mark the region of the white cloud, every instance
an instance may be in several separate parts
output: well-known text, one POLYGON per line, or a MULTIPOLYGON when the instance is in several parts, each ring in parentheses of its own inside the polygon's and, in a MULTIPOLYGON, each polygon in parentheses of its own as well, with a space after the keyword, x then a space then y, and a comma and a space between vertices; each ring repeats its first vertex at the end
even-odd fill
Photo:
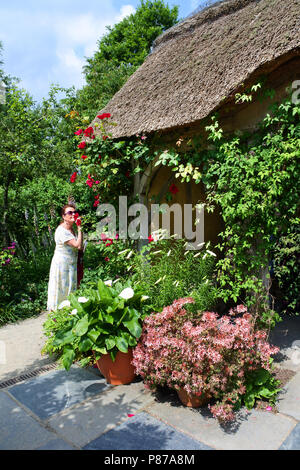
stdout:
POLYGON ((64 2, 53 0, 45 0, 39 3, 29 0, 31 6, 25 8, 23 2, 16 0, 16 4, 0 6, 0 38, 3 42, 4 48, 3 56, 6 72, 20 78, 21 82, 36 99, 40 99, 48 94, 50 83, 56 83, 65 87, 73 86, 80 87, 84 84, 83 67, 85 63, 85 57, 91 57, 97 49, 97 42, 106 32, 106 26, 112 26, 135 11, 135 7, 128 3, 117 9, 112 2, 103 2, 100 9, 98 1, 90 0, 89 9, 82 8, 82 3, 77 0, 64 0, 64 2))
POLYGON ((124 5, 121 9, 120 15, 115 18, 115 23, 117 23, 121 21, 126 17, 136 12, 135 8, 131 5, 124 5))
POLYGON ((72 16, 62 19, 58 19, 55 23, 54 28, 56 36, 57 47, 56 52, 58 62, 52 69, 56 76, 66 75, 68 77, 73 77, 73 84, 77 87, 83 86, 84 82, 82 71, 85 61, 83 56, 88 57, 92 56, 97 48, 97 42, 106 32, 106 26, 115 24, 135 11, 133 5, 126 5, 121 8, 120 14, 113 13, 99 19, 90 13, 72 16), (82 52, 79 56, 76 52, 76 48, 80 48, 82 52))

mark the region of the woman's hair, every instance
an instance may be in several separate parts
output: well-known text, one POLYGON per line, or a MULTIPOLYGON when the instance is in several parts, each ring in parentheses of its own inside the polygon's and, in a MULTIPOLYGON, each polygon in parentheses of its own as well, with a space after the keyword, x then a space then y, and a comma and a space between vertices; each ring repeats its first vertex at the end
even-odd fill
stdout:
POLYGON ((63 216, 65 214, 65 210, 69 207, 72 207, 73 209, 77 209, 76 208, 75 204, 71 203, 64 205, 61 210, 61 214, 62 218, 60 223, 61 225, 64 221, 63 216))

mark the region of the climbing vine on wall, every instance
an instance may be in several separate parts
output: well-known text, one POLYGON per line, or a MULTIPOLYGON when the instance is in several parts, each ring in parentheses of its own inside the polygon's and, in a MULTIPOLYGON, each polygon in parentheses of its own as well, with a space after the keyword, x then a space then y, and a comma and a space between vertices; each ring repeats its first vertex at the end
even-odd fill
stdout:
MULTIPOLYGON (((244 132, 237 132, 233 135, 225 135, 216 116, 212 116, 210 125, 206 126, 207 137, 206 146, 200 139, 200 146, 196 139, 190 140, 190 151, 182 154, 175 152, 177 156, 177 166, 165 158, 163 163, 170 166, 183 181, 194 180, 199 183, 199 173, 207 191, 207 211, 213 211, 217 204, 221 209, 221 214, 225 223, 225 229, 220 235, 222 241, 218 246, 222 254, 217 264, 217 274, 223 300, 244 301, 257 315, 258 322, 272 324, 278 319, 269 271, 271 269, 281 288, 284 289, 289 278, 294 288, 289 290, 289 305, 295 308, 299 299, 299 290, 296 286, 297 265, 296 261, 300 251, 295 247, 288 252, 288 261, 281 248, 280 254, 284 257, 280 260, 278 247, 284 238, 299 230, 300 142, 300 105, 293 102, 291 97, 282 102, 274 104, 254 133, 244 132), (284 271, 281 264, 285 263, 284 271)), ((241 94, 236 101, 246 102, 241 94)))

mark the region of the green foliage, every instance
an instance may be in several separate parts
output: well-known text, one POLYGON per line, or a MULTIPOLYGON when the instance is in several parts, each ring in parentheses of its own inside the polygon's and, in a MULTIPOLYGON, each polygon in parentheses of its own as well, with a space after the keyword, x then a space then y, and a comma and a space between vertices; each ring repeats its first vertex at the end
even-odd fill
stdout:
MULTIPOLYGON (((296 213, 298 205, 299 183, 299 158, 300 128, 299 120, 300 108, 288 99, 284 103, 275 105, 272 110, 272 116, 267 114, 255 135, 246 135, 222 138, 215 136, 214 131, 210 128, 209 138, 215 141, 214 158, 204 165, 203 179, 209 191, 209 202, 220 205, 226 228, 222 234, 223 242, 219 247, 224 253, 224 257, 218 264, 220 281, 224 299, 231 298, 235 301, 246 292, 246 303, 257 311, 263 311, 268 303, 267 291, 263 296, 262 282, 259 277, 262 270, 268 263, 277 238, 285 233, 296 213)), ((268 320, 272 323, 272 311, 268 320)))
POLYGON ((276 298, 281 304, 281 311, 285 313, 290 313, 299 314, 300 302, 300 287, 299 283, 300 275, 300 265, 299 261, 300 255, 300 235, 299 220, 297 218, 287 229, 286 234, 280 237, 275 246, 273 255, 274 263, 273 267, 275 278, 278 284, 278 290, 276 293, 276 298))
POLYGON ((261 369, 254 370, 247 373, 245 379, 246 392, 240 399, 250 411, 254 407, 256 400, 266 400, 275 407, 276 398, 281 388, 279 389, 280 381, 275 379, 271 372, 265 369, 261 368, 261 369))
POLYGON ((105 354, 110 354, 113 361, 118 351, 127 352, 129 347, 135 347, 142 331, 142 320, 141 305, 143 293, 139 287, 132 286, 130 281, 123 283, 119 281, 110 286, 99 280, 96 288, 88 288, 84 290, 82 297, 71 293, 68 305, 64 306, 65 302, 61 306, 65 312, 65 316, 58 311, 58 322, 53 313, 45 324, 45 334, 49 337, 49 341, 45 344, 44 352, 50 353, 57 352, 60 356, 63 365, 68 371, 74 361, 81 359, 84 366, 92 359, 94 354, 96 359, 105 354))
POLYGON ((95 242, 88 242, 84 254, 84 276, 81 282, 79 292, 80 292, 87 287, 97 286, 98 279, 107 280, 120 278, 125 279, 129 278, 131 273, 130 269, 130 265, 132 265, 132 260, 127 257, 133 249, 133 240, 115 240, 103 237, 105 238, 103 240, 95 242))
POLYGON ((16 247, 16 255, 8 265, 3 267, 0 271, 0 324, 1 326, 9 322, 13 322, 30 317, 37 314, 46 309, 47 301, 48 279, 50 263, 53 252, 53 249, 40 248, 36 250, 35 256, 31 256, 24 259, 18 252, 20 248, 16 247))
POLYGON ((143 248, 141 252, 136 254, 132 262, 133 266, 132 270, 134 282, 139 282, 139 284, 147 296, 149 296, 152 309, 156 312, 161 311, 166 305, 170 305, 174 300, 188 296, 194 298, 195 304, 189 304, 188 308, 196 312, 199 310, 203 311, 214 307, 218 296, 218 292, 215 286, 215 280, 213 276, 213 270, 215 263, 215 258, 211 251, 202 247, 200 251, 186 250, 186 244, 184 240, 174 240, 170 239, 153 242, 143 248))
POLYGON ((103 108, 112 97, 143 62, 150 51, 153 41, 164 31, 177 23, 178 7, 169 8, 162 0, 142 0, 134 13, 112 27, 107 27, 107 33, 98 42, 98 49, 92 58, 87 59, 87 64, 84 69, 87 85, 78 93, 78 111, 87 110, 87 114, 93 119, 97 112, 103 108))
MULTIPOLYGON (((237 132, 233 135, 224 134, 216 116, 212 116, 211 123, 206 126, 207 140, 194 138, 186 142, 185 151, 179 153, 177 149, 169 150, 161 155, 158 162, 171 167, 181 181, 200 180, 204 183, 207 192, 206 211, 211 213, 218 206, 225 224, 225 229, 220 235, 222 241, 217 247, 222 254, 216 265, 218 274, 217 279, 223 300, 231 302, 244 301, 256 316, 260 327, 273 326, 280 318, 269 301, 274 293, 269 273, 262 282, 263 275, 275 255, 275 274, 288 299, 290 310, 296 307, 299 297, 299 288, 294 289, 297 273, 297 236, 292 234, 298 233, 299 221, 297 217, 299 202, 300 169, 299 165, 300 131, 300 105, 293 103, 290 97, 283 102, 274 104, 254 133, 244 132, 237 132), (282 283, 285 274, 288 283, 282 283), (286 242, 289 247, 284 248, 286 242), (290 289, 286 286, 290 282, 290 289)), ((237 101, 250 101, 248 97, 262 88, 260 82, 243 95, 237 96, 237 101)), ((261 89, 261 96, 266 95, 266 91, 261 89)))

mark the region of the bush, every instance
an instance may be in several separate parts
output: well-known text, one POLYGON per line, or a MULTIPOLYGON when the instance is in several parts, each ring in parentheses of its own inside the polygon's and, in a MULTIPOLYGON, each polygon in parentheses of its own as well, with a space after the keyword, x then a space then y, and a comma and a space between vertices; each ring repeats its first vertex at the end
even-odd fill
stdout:
POLYGON ((97 360, 102 354, 110 354, 113 361, 118 351, 127 352, 129 347, 134 347, 142 331, 142 317, 140 305, 144 301, 142 291, 134 286, 129 282, 123 283, 119 281, 113 284, 109 281, 105 283, 99 279, 96 289, 89 288, 83 291, 84 295, 70 294, 68 298, 60 304, 57 311, 52 313, 44 324, 45 332, 49 339, 43 348, 43 352, 60 354, 63 366, 68 370, 73 362, 81 360, 81 365, 87 365, 93 358, 93 352, 97 360))
POLYGON ((16 253, 11 262, 0 269, 0 282, 1 286, 0 293, 0 325, 4 325, 8 322, 12 322, 27 318, 35 315, 46 309, 47 303, 48 280, 51 258, 53 254, 53 249, 38 249, 35 254, 31 253, 30 257, 24 258, 21 257, 17 247, 16 253))
POLYGON ((135 282, 139 282, 143 290, 150 298, 150 302, 155 312, 161 311, 166 305, 170 305, 176 299, 187 296, 193 297, 194 303, 189 307, 194 311, 214 308, 217 302, 218 292, 214 282, 213 271, 215 264, 215 257, 212 251, 203 248, 199 251, 185 250, 185 240, 160 240, 156 242, 152 242, 143 249, 141 254, 136 254, 132 262, 133 266, 132 271, 135 282))
MULTIPOLYGON (((244 306, 240 305, 229 311, 229 315, 224 315, 220 319, 216 313, 207 311, 196 315, 182 307, 195 301, 191 297, 176 300, 169 306, 164 308, 162 312, 145 318, 142 335, 135 350, 133 363, 136 369, 136 373, 141 375, 147 387, 154 390, 159 386, 166 386, 176 390, 183 388, 187 393, 216 401, 209 406, 211 412, 221 422, 234 420, 234 412, 242 405, 244 396, 248 406, 259 391, 252 389, 256 378, 251 377, 252 372, 264 370, 267 375, 271 373, 271 354, 278 352, 278 348, 271 347, 266 340, 266 333, 262 331, 255 331, 252 317, 244 306), (236 314, 242 315, 233 319, 236 314)), ((265 380, 260 383, 266 387, 265 397, 274 396, 274 383, 265 380)))
POLYGON ((273 265, 274 271, 275 281, 278 287, 275 294, 278 306, 280 303, 280 309, 282 313, 287 313, 298 314, 300 306, 300 286, 299 282, 300 274, 300 230, 299 225, 293 225, 289 229, 287 234, 281 236, 274 250, 274 261, 273 265))

